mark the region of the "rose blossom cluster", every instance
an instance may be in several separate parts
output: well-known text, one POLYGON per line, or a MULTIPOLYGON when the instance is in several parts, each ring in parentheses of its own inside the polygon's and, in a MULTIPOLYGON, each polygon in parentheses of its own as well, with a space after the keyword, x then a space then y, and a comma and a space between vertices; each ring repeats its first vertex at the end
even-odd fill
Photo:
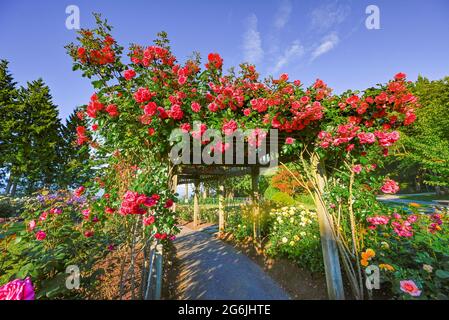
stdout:
POLYGON ((429 227, 429 231, 432 233, 436 233, 436 232, 441 230, 441 226, 443 223, 442 219, 440 214, 435 213, 431 215, 430 218, 432 222, 429 227))
POLYGON ((386 179, 381 189, 382 192, 388 194, 394 194, 398 192, 400 188, 397 182, 391 179, 386 179))
POLYGON ((143 194, 140 194, 137 192, 130 191, 128 190, 123 197, 123 200, 121 204, 120 211, 121 215, 136 214, 143 214, 147 213, 147 208, 154 206, 159 202, 160 196, 155 194, 149 197, 143 194))
POLYGON ((413 235, 413 223, 415 223, 418 219, 419 218, 415 215, 411 215, 406 218, 408 219, 402 219, 401 215, 400 215, 396 213, 394 214, 393 215, 394 219, 391 223, 392 226, 394 231, 398 236, 405 237, 412 237, 413 235))
MULTIPOLYGON (((79 59, 82 64, 89 63, 95 65, 104 65, 116 62, 115 61, 115 53, 111 47, 116 41, 110 36, 106 36, 102 44, 104 46, 100 49, 94 49, 90 50, 83 47, 79 47, 77 51, 77 59, 79 59)), ((84 35, 91 39, 92 33, 89 31, 84 31, 84 35)))
POLYGON ((369 217, 366 219, 370 224, 371 225, 367 228, 374 230, 379 225, 387 225, 390 220, 389 217, 385 216, 372 216, 374 217, 369 217))

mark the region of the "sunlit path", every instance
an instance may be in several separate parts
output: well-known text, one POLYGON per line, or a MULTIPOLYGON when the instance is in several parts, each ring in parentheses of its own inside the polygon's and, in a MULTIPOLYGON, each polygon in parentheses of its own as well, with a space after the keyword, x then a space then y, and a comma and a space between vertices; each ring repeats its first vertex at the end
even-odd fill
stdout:
POLYGON ((238 299, 255 300, 259 299, 266 300, 290 299, 286 292, 258 266, 247 257, 232 247, 215 238, 211 233, 196 231, 183 227, 181 235, 175 242, 177 250, 177 256, 180 261, 180 272, 178 284, 179 299, 211 299, 234 300, 238 299))

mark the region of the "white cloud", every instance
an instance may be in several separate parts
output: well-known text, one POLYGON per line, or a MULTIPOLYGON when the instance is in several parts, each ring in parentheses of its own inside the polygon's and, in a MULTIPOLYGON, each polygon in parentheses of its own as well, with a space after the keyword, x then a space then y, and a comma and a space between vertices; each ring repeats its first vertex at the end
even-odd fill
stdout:
POLYGON ((320 56, 328 52, 337 46, 339 42, 339 38, 337 34, 334 32, 325 37, 320 44, 315 49, 312 53, 311 59, 312 61, 319 57, 320 56))
POLYGON ((313 10, 310 15, 311 17, 311 27, 317 31, 324 32, 335 27, 343 22, 349 14, 350 10, 350 6, 346 5, 334 3, 322 5, 313 10))
POLYGON ((288 0, 284 0, 278 9, 275 16, 274 23, 275 28, 280 30, 280 29, 284 28, 284 27, 287 23, 289 21, 292 10, 292 6, 290 1, 288 0))
POLYGON ((291 62, 301 57, 304 53, 304 48, 299 41, 300 40, 296 40, 292 42, 292 43, 283 54, 279 57, 278 58, 273 68, 272 69, 271 73, 275 73, 281 70, 283 67, 287 65, 291 62))
POLYGON ((255 64, 259 62, 263 59, 264 54, 264 50, 262 48, 262 42, 260 34, 257 28, 258 20, 256 14, 251 14, 247 20, 247 29, 243 36, 243 45, 244 57, 245 61, 255 64))

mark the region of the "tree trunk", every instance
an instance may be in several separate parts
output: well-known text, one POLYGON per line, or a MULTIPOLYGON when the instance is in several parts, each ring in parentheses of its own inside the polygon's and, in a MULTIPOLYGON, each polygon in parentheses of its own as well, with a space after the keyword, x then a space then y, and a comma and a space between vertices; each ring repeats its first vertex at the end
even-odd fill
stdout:
POLYGON ((329 213, 323 199, 324 192, 326 181, 326 176, 323 163, 316 154, 312 158, 312 166, 316 187, 314 191, 314 202, 316 203, 319 226, 325 271, 328 295, 329 299, 334 300, 344 300, 344 291, 337 245, 336 240, 332 231, 333 226, 332 217, 329 213))
POLYGON ((14 181, 12 187, 11 194, 9 194, 13 197, 15 196, 17 187, 17 183, 18 182, 14 181))
POLYGON ((11 174, 10 177, 9 177, 7 185, 5 190, 5 194, 8 195, 10 194, 13 181, 13 177, 11 174))

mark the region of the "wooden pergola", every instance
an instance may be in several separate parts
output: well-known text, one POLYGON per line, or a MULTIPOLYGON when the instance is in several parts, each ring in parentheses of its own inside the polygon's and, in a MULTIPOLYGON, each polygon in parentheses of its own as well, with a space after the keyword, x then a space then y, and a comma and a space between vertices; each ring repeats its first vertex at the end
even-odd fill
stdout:
MULTIPOLYGON (((254 220, 257 221, 260 217, 260 210, 259 203, 261 198, 258 185, 261 169, 271 166, 266 157, 258 158, 255 163, 249 161, 248 148, 248 143, 245 141, 245 153, 243 162, 232 161, 230 164, 225 162, 225 154, 222 155, 222 161, 218 164, 206 164, 202 162, 197 164, 193 164, 193 149, 190 150, 191 161, 186 164, 178 164, 173 167, 173 176, 172 185, 176 193, 177 185, 193 183, 194 187, 194 227, 198 226, 200 211, 199 201, 200 193, 200 183, 206 181, 223 181, 227 178, 247 175, 251 175, 252 187, 251 197, 254 210, 254 220)), ((325 268, 329 299, 344 299, 344 292, 342 278, 336 241, 332 234, 332 228, 328 217, 319 217, 320 233, 325 268)), ((280 133, 276 132, 274 140, 269 133, 266 137, 265 151, 264 154, 277 163, 287 163, 295 160, 295 157, 288 157, 280 155, 279 150, 281 150, 285 144, 287 136, 301 141, 301 135, 298 133, 280 133)), ((224 204, 224 184, 219 182, 219 232, 222 233, 225 227, 224 204)), ((254 223, 254 233, 257 239, 260 237, 260 229, 258 223, 254 223)), ((233 160, 237 159, 236 151, 233 147, 233 160)))
MULTIPOLYGON (((248 142, 243 143, 245 149, 243 159, 238 159, 237 150, 232 147, 232 159, 231 164, 223 152, 220 163, 206 164, 202 162, 198 164, 193 164, 193 148, 190 149, 190 159, 189 164, 179 164, 174 166, 174 181, 173 186, 176 191, 177 185, 188 184, 194 184, 193 198, 194 202, 194 208, 193 223, 195 227, 198 226, 200 211, 199 201, 200 193, 200 183, 210 181, 219 181, 218 193, 219 213, 219 232, 222 233, 225 227, 224 206, 224 184, 222 183, 226 178, 251 175, 252 187, 251 197, 254 208, 254 215, 257 220, 260 212, 259 203, 261 199, 258 185, 261 169, 269 168, 273 161, 286 163, 292 161, 292 157, 281 156, 278 151, 284 146, 287 137, 299 137, 294 134, 278 133, 273 137, 268 133, 264 141, 265 145, 265 149, 262 155, 255 158, 254 163, 254 157, 250 157, 249 152, 248 142)), ((257 234, 260 230, 256 230, 257 234)))

